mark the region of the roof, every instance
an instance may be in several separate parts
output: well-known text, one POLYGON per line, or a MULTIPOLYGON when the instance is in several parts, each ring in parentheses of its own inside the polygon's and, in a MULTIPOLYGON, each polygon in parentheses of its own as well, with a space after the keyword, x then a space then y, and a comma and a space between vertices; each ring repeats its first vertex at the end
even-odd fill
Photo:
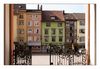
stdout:
POLYGON ((85 13, 66 13, 65 15, 65 19, 70 20, 76 20, 85 19, 85 13))
POLYGON ((37 12, 35 13, 40 12, 42 11, 40 10, 36 10, 38 9, 31 10, 27 9, 26 12, 30 12, 34 13, 37 12))
POLYGON ((74 17, 77 19, 85 19, 85 13, 73 13, 74 17))
POLYGON ((65 20, 64 17, 63 11, 42 11, 42 21, 64 21, 65 20), (55 19, 51 19, 51 17, 55 17, 55 19))
POLYGON ((71 13, 66 13, 65 15, 65 19, 68 20, 76 20, 75 16, 71 13))
POLYGON ((19 10, 26 10, 26 4, 14 4, 14 12, 15 14, 18 13, 19 10))

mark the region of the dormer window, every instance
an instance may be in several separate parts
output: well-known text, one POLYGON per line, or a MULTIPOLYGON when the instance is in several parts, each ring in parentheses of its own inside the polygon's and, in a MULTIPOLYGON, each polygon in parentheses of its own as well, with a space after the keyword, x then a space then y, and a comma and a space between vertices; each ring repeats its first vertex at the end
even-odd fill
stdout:
POLYGON ((20 6, 19 4, 19 8, 22 8, 21 4, 20 6))
POLYGON ((55 16, 51 16, 51 20, 55 20, 56 17, 55 16))

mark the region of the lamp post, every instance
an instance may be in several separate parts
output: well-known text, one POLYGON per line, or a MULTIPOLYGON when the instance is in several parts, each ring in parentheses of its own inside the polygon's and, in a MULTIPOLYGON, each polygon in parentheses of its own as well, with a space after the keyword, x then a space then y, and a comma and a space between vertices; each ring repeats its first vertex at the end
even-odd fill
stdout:
POLYGON ((50 65, 53 65, 53 62, 51 62, 51 55, 52 49, 51 51, 52 44, 51 43, 49 44, 50 48, 50 65))

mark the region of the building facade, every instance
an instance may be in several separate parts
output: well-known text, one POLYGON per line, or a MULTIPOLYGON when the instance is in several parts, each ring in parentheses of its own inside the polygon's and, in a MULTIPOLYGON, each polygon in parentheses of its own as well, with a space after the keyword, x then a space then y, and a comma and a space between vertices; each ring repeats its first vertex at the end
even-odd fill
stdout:
POLYGON ((71 44, 75 44, 73 45, 77 44, 77 46, 82 47, 82 46, 85 47, 85 14, 83 13, 66 13, 65 16, 65 25, 66 23, 65 28, 65 33, 66 31, 65 36, 66 39, 65 40, 66 44, 71 46, 71 44))
POLYGON ((65 40, 67 44, 69 44, 73 43, 73 44, 77 43, 77 21, 75 17, 74 17, 72 13, 66 13, 65 16, 65 25, 66 23, 65 28, 65 32, 66 38, 65 36, 66 39, 65 40))
POLYGON ((20 4, 22 5, 18 4, 15 4, 15 8, 14 6, 15 10, 14 12, 15 14, 15 18, 14 18, 16 25, 15 23, 16 27, 15 27, 17 31, 15 38, 15 42, 18 42, 22 44, 22 43, 26 43, 27 45, 32 47, 32 51, 35 52, 40 52, 41 48, 41 13, 42 7, 39 7, 39 4, 38 7, 39 8, 31 10, 27 9, 26 10, 26 5, 20 4))
POLYGON ((65 25, 64 20, 64 16, 63 11, 43 11, 42 14, 42 45, 43 49, 45 49, 46 51, 46 49, 49 45, 51 42, 53 45, 62 46, 63 46, 65 41, 65 26, 64 28, 65 25))
POLYGON ((31 51, 36 52, 40 52, 41 48, 41 10, 26 10, 26 16, 27 30, 27 42, 30 47, 31 45, 33 50, 31 51))
POLYGON ((26 31, 25 33, 26 27, 26 5, 24 4, 14 4, 14 42, 26 42, 26 33, 25 35, 26 31))
POLYGON ((54 45, 60 46, 64 46, 66 44, 70 46, 72 45, 70 44, 77 44, 81 46, 85 46, 85 14, 83 13, 65 13, 62 11, 56 10, 58 11, 48 11, 42 10, 42 6, 39 6, 39 4, 37 9, 31 9, 33 10, 27 9, 26 10, 26 5, 23 4, 21 5, 16 4, 14 8, 17 8, 14 11, 15 14, 14 19, 15 22, 13 23, 17 26, 14 27, 14 30, 18 30, 14 32, 15 36, 14 38, 15 40, 16 41, 20 43, 27 43, 27 45, 32 47, 33 50, 31 51, 36 52, 41 52, 42 49, 46 51, 46 50, 51 42, 54 45))
POLYGON ((19 25, 18 22, 19 17, 18 19, 19 11, 22 10, 26 10, 26 5, 24 4, 14 4, 14 42, 18 41, 17 40, 16 36, 17 38, 17 35, 18 31, 17 33, 17 26, 19 25))
POLYGON ((81 48, 85 48, 85 13, 74 13, 75 16, 77 20, 77 42, 80 47, 81 48))

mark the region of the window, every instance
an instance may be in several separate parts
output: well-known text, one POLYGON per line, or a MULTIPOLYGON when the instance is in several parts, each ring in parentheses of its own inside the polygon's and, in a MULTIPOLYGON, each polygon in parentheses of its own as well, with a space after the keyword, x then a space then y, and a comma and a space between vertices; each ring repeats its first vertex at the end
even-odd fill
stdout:
POLYGON ((52 34, 54 35, 56 33, 56 29, 51 29, 52 34))
POLYGON ((70 28, 71 32, 73 29, 71 26, 70 28))
POLYGON ((23 19, 23 15, 21 14, 20 13, 19 18, 23 19))
POLYGON ((51 16, 51 20, 55 20, 55 16, 51 16))
POLYGON ((35 34, 38 34, 39 33, 39 29, 37 28, 35 28, 34 31, 35 34))
POLYGON ((45 42, 48 42, 49 38, 50 37, 46 36, 44 38, 45 42))
POLYGON ((24 37, 18 37, 18 41, 21 42, 25 41, 24 40, 24 37))
POLYGON ((70 23, 68 22, 70 21, 66 21, 66 26, 68 27, 70 23))
POLYGON ((70 21, 70 26, 74 26, 74 21, 70 21))
POLYGON ((39 41, 40 40, 38 36, 36 39, 36 41, 39 41))
POLYGON ((30 29, 32 28, 28 29, 28 33, 32 33, 32 29, 30 29))
POLYGON ((69 24, 70 21, 66 21, 66 24, 69 24))
POLYGON ((85 40, 85 37, 80 37, 79 41, 82 42, 86 41, 85 40))
POLYGON ((23 39, 18 40, 21 42, 23 42, 23 39))
POLYGON ((72 26, 74 23, 74 21, 69 21, 72 26))
POLYGON ((28 42, 31 43, 32 43, 33 39, 33 37, 32 36, 28 36, 28 42))
POLYGON ((19 20, 18 25, 24 25, 24 20, 19 20))
POLYGON ((69 39, 67 37, 66 42, 69 42, 69 39))
POLYGON ((20 5, 17 7, 22 8, 22 6, 20 5))
POLYGON ((62 23, 60 22, 58 22, 58 27, 62 27, 62 23))
POLYGON ((35 18, 37 18, 37 15, 34 15, 35 18))
POLYGON ((34 41, 39 41, 39 37, 34 37, 34 41))
POLYGON ((48 34, 49 31, 47 30, 49 29, 45 29, 45 34, 48 34))
POLYGON ((46 25, 48 27, 50 27, 50 22, 47 22, 46 25))
POLYGON ((38 21, 34 21, 34 26, 38 26, 38 21))
POLYGON ((37 19, 37 15, 32 15, 32 20, 36 20, 37 19))
POLYGON ((56 41, 56 37, 54 36, 52 36, 52 41, 55 42, 56 41))
POLYGON ((59 34, 63 34, 63 29, 59 29, 59 34))
POLYGON ((81 33, 85 33, 85 29, 80 29, 79 32, 81 33))
POLYGON ((19 34, 24 34, 24 29, 18 29, 17 32, 19 34))
POLYGON ((59 36, 59 41, 62 42, 63 41, 63 37, 61 36, 59 36))
POLYGON ((29 21, 28 24, 28 26, 32 26, 32 21, 29 21))
POLYGON ((80 25, 85 25, 85 21, 83 20, 81 20, 80 23, 80 25))
POLYGON ((70 37, 73 36, 73 33, 70 33, 70 37))

